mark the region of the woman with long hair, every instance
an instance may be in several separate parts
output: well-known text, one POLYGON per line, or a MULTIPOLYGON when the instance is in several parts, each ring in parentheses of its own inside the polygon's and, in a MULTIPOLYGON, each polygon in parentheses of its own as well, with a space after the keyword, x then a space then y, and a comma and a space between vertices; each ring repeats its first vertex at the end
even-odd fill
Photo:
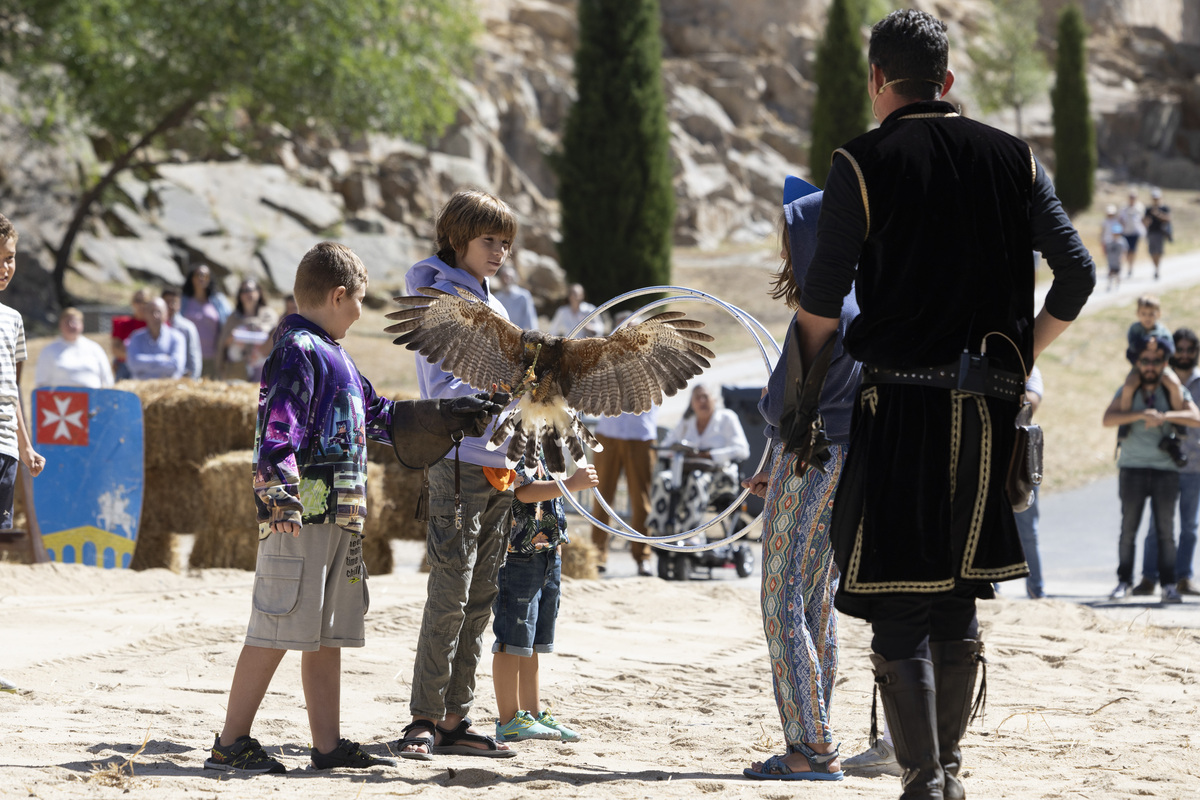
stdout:
POLYGON ((207 265, 200 265, 189 271, 182 288, 181 314, 195 325, 200 336, 202 363, 202 376, 211 378, 216 376, 218 341, 222 328, 231 312, 229 300, 214 286, 211 270, 207 265))

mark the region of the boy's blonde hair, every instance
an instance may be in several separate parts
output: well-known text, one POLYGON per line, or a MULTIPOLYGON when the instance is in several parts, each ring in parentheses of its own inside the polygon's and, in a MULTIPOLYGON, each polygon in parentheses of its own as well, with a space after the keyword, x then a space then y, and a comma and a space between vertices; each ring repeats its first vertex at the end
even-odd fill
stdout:
POLYGON ((1138 298, 1137 307, 1139 310, 1143 308, 1151 308, 1155 310, 1161 310, 1160 300, 1157 296, 1149 295, 1143 295, 1138 298))
POLYGON ((469 242, 479 236, 495 234, 511 240, 516 237, 518 224, 515 212, 507 203, 491 194, 478 190, 462 190, 455 193, 440 211, 435 226, 437 256, 450 266, 457 267, 456 255, 465 251, 469 242))
POLYGON ((73 318, 82 320, 84 316, 82 311, 74 306, 64 308, 60 315, 60 320, 73 318))
POLYGON ((19 236, 15 228, 9 219, 0 213, 0 242, 6 241, 10 238, 17 242, 19 236))
POLYGON ((322 306, 330 292, 340 286, 344 286, 348 294, 353 294, 369 281, 367 271, 362 261, 350 248, 336 242, 324 241, 312 247, 302 258, 297 269, 293 291, 298 307, 313 308, 322 306))

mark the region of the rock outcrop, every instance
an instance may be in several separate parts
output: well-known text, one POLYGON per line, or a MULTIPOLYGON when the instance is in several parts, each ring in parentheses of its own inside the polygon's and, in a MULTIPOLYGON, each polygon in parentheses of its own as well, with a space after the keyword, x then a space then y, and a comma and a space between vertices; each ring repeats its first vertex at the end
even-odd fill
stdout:
MULTIPOLYGON (((454 190, 464 185, 484 186, 511 200, 523 219, 515 264, 548 311, 566 292, 558 261, 556 181, 546 156, 556 149, 574 94, 572 70, 578 35, 575 0, 476 0, 485 27, 472 79, 463 83, 463 109, 438 141, 424 145, 375 134, 337 142, 307 131, 265 130, 247 152, 206 152, 186 130, 174 137, 152 177, 125 175, 77 244, 73 262, 79 274, 94 281, 177 283, 191 266, 205 262, 230 286, 242 275, 256 276, 280 293, 289 291, 298 257, 319 238, 343 239, 361 254, 371 271, 372 291, 384 298, 401 286, 406 267, 431 251, 433 215, 454 190)), ((778 0, 660 0, 666 85, 678 207, 675 244, 710 249, 724 242, 759 241, 774 230, 783 176, 805 172, 813 96, 813 61, 829 0, 796 0, 783 10, 778 0)), ((1094 32, 1089 44, 1102 162, 1123 177, 1171 185, 1200 185, 1200 11, 1192 0, 1086 0, 1085 11, 1094 32)), ((50 250, 64 231, 80 176, 100 168, 93 146, 82 134, 54 146, 36 143, 11 124, 0 128, 0 200, 22 230, 22 274, 7 297, 33 319, 51 319, 50 250)), ((988 0, 965 0, 957 3, 915 2, 935 14, 948 15, 957 68, 968 75, 965 42, 979 35, 988 0)), ((1066 0, 1044 0, 1040 29, 1048 49, 1053 43, 1055 18, 1066 0)), ((1031 111, 1031 139, 1045 151, 1049 104, 1031 111)), ((0 79, 0 101, 16 98, 13 82, 0 79)))

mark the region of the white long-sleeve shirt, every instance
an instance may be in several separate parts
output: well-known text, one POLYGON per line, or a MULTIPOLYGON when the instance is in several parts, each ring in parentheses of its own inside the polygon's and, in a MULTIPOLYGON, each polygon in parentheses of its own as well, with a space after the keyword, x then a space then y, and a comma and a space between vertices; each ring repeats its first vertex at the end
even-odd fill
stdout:
POLYGON ((35 369, 35 387, 58 386, 67 386, 91 388, 111 388, 115 382, 108 355, 102 346, 80 335, 75 341, 69 342, 60 337, 46 346, 39 355, 35 369))
POLYGON ((695 415, 683 418, 665 438, 661 446, 683 442, 696 448, 700 451, 709 451, 711 460, 720 465, 744 460, 750 456, 749 445, 737 415, 729 409, 722 408, 715 410, 703 433, 699 432, 695 415))

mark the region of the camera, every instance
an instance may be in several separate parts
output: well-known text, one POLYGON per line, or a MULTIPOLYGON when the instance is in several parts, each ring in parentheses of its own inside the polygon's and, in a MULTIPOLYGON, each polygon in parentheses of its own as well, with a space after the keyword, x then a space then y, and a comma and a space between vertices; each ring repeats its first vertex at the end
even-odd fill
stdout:
POLYGON ((1173 428, 1170 432, 1164 434, 1158 445, 1159 448, 1168 454, 1177 467, 1184 467, 1188 462, 1187 456, 1182 450, 1181 442, 1173 428))

